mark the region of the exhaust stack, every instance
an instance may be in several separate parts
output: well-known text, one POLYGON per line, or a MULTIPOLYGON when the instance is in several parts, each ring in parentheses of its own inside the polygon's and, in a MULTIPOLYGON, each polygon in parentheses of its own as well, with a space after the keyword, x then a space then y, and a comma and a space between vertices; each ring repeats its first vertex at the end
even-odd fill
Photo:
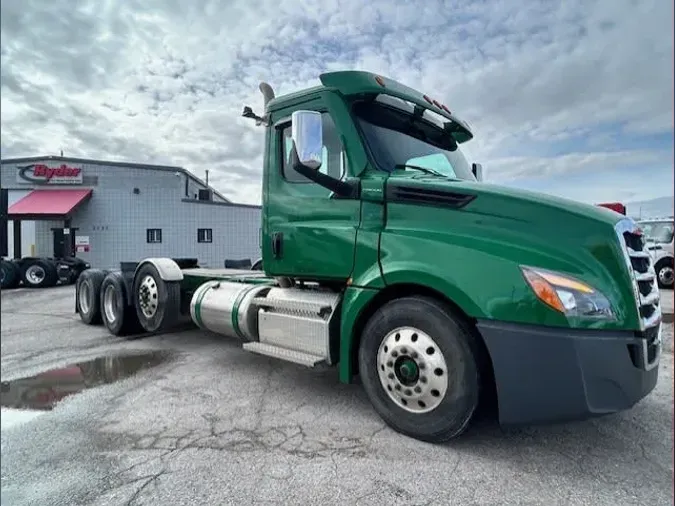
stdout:
POLYGON ((264 98, 264 103, 265 107, 267 106, 268 102, 275 98, 275 94, 272 87, 268 83, 264 82, 259 83, 259 88, 264 98))
MULTIPOLYGON (((250 107, 245 106, 241 116, 255 120, 257 126, 262 125, 269 126, 269 114, 266 113, 264 116, 260 116, 256 115, 250 107)), ((275 98, 275 94, 272 88, 269 84, 265 82, 261 82, 259 85, 259 89, 263 95, 264 101, 264 107, 266 112, 267 105, 271 100, 275 98)))

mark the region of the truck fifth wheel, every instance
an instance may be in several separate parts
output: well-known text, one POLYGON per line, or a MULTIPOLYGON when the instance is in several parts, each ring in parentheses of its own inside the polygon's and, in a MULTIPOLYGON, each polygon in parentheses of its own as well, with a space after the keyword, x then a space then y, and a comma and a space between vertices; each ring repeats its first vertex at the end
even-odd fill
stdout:
MULTIPOLYGON (((348 383, 358 374, 375 410, 395 430, 423 441, 441 442, 460 435, 468 426, 486 392, 496 396, 499 421, 506 425, 581 419, 629 409, 656 386, 661 349, 661 313, 653 263, 634 221, 608 209, 482 182, 482 166, 468 163, 460 146, 474 137, 468 126, 439 101, 388 78, 364 72, 344 71, 320 75, 321 86, 277 98, 266 83, 260 85, 266 108, 261 116, 246 106, 243 114, 265 128, 262 224, 262 270, 205 269, 164 258, 145 259, 124 274, 117 303, 103 307, 111 297, 96 296, 110 331, 119 334, 107 321, 118 315, 136 320, 146 332, 160 332, 187 320, 206 330, 241 340, 245 350, 306 366, 336 365, 340 381, 348 383)), ((102 276, 89 269, 77 284, 101 288, 102 276)), ((78 297, 92 297, 88 290, 78 290, 78 297)))

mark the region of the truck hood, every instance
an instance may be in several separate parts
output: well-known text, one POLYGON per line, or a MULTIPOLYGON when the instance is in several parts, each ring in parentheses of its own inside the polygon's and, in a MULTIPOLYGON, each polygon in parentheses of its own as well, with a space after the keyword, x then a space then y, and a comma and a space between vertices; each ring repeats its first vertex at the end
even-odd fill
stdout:
POLYGON ((498 185, 472 181, 457 181, 439 177, 414 174, 399 174, 388 177, 387 186, 403 186, 421 190, 439 191, 475 197, 462 208, 463 211, 525 222, 539 221, 541 217, 538 212, 534 213, 535 209, 546 209, 556 214, 560 213, 575 216, 582 219, 600 222, 613 226, 624 217, 620 214, 608 209, 542 193, 498 185))

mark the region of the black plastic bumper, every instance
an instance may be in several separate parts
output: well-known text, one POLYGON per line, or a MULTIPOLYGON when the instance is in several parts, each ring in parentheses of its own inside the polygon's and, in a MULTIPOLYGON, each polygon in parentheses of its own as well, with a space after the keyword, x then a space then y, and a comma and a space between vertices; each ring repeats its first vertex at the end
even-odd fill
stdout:
POLYGON ((490 321, 478 321, 477 326, 483 337, 493 363, 498 400, 500 424, 508 425, 579 420, 629 409, 653 390, 658 378, 658 354, 661 346, 653 340, 659 332, 654 332, 649 353, 652 364, 645 367, 643 350, 647 350, 645 339, 636 337, 634 332, 577 330, 501 323, 490 321))

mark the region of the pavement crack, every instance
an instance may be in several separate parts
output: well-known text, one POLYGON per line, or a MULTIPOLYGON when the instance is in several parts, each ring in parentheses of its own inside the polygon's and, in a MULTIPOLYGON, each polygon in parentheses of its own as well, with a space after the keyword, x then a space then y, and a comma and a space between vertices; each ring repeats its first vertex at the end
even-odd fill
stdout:
POLYGON ((166 469, 163 469, 157 473, 143 476, 136 478, 130 482, 126 482, 125 485, 141 481, 145 479, 146 481, 134 492, 130 498, 126 503, 126 506, 132 506, 140 496, 143 491, 149 486, 154 483, 162 476, 169 473, 166 469))

